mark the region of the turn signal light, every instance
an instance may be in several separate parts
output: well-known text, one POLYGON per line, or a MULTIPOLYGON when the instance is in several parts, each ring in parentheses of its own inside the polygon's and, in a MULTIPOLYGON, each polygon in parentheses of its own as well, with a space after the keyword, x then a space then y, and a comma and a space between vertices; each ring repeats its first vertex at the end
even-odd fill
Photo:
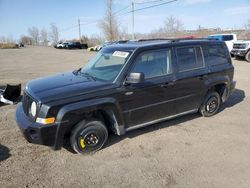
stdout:
POLYGON ((53 117, 49 118, 37 118, 36 121, 37 123, 46 124, 50 124, 55 122, 55 118, 53 117))

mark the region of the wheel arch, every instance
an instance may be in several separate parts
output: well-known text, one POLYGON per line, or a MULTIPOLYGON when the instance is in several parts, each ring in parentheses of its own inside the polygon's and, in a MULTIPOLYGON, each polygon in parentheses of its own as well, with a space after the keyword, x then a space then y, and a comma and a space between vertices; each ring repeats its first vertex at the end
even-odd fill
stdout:
POLYGON ((208 87, 207 93, 211 91, 215 91, 218 92, 221 98, 223 103, 227 100, 230 94, 229 95, 230 80, 229 76, 219 76, 221 77, 212 78, 214 79, 209 79, 206 84, 208 86, 207 89, 208 87))
POLYGON ((112 131, 117 135, 121 135, 125 133, 124 122, 123 115, 122 117, 122 112, 118 103, 114 98, 104 98, 100 99, 96 99, 84 101, 79 102, 63 106, 59 111, 56 120, 58 123, 54 147, 55 150, 59 149, 62 147, 65 136, 70 132, 76 124, 85 118, 87 119, 93 117, 98 117, 102 119, 105 123, 108 129, 112 131))

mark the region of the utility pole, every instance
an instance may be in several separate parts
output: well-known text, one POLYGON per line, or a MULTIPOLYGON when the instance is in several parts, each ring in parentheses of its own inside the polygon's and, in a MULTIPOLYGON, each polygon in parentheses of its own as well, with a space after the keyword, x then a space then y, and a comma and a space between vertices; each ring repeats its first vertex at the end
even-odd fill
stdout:
POLYGON ((132 0, 132 40, 135 40, 134 29, 134 0, 132 0))
POLYGON ((81 30, 80 23, 80 19, 78 19, 78 23, 79 31, 79 43, 81 39, 81 30))

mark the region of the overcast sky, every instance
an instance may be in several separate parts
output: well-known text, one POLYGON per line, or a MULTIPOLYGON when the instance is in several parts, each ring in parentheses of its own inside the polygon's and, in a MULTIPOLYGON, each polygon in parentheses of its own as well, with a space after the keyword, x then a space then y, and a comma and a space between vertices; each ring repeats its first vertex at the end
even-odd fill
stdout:
MULTIPOLYGON (((22 35, 27 34, 27 29, 30 27, 35 26, 41 29, 49 29, 50 23, 56 23, 60 31, 60 38, 69 39, 78 37, 78 32, 77 21, 79 17, 82 24, 81 29, 83 35, 91 36, 92 35, 102 35, 101 31, 98 26, 98 21, 104 16, 105 10, 105 0, 0 0, 0 36, 12 37, 13 39, 17 39, 22 35)), ((250 0, 178 0, 178 1, 153 8, 135 12, 135 32, 147 33, 162 26, 166 17, 171 15, 178 18, 183 22, 185 29, 196 29, 199 25, 206 28, 219 27, 226 29, 237 28, 242 28, 250 17, 250 0)), ((127 7, 128 8, 116 14, 121 26, 131 34, 131 13, 125 13, 131 11, 131 0, 115 0, 114 7, 115 12, 127 7)), ((149 3, 139 4, 137 3, 152 1, 154 0, 135 0, 135 9, 137 9, 168 1, 169 0, 163 0, 156 3, 149 3)))

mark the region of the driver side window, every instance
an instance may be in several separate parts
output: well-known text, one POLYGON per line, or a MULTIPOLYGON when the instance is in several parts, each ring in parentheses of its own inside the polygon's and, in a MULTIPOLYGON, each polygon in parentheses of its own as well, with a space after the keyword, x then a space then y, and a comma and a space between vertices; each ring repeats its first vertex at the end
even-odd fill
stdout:
POLYGON ((145 79, 147 79, 162 76, 167 75, 172 73, 171 53, 170 49, 166 49, 166 50, 157 51, 153 51, 147 52, 141 54, 137 57, 133 68, 132 67, 132 72, 139 73, 144 73, 145 79))

